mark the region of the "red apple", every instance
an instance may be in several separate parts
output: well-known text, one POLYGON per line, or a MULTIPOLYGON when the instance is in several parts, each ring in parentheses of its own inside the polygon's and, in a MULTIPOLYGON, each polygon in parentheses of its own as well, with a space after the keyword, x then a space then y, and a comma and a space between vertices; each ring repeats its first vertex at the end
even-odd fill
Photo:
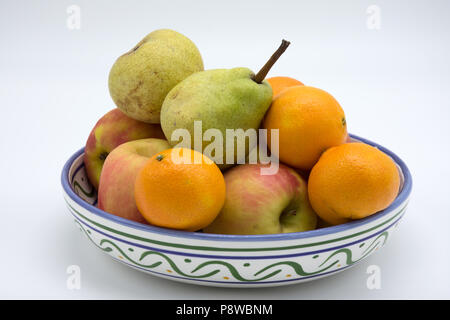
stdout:
POLYGON ((209 233, 230 234, 268 234, 298 232, 315 229, 318 218, 309 204, 306 181, 292 169, 280 163, 277 173, 272 175, 261 175, 261 168, 270 165, 254 164, 244 164, 232 168, 225 173, 226 191, 226 198, 224 206, 216 219, 202 231, 209 233))
POLYGON ((100 176, 104 161, 110 152, 119 145, 126 142, 139 139, 150 138, 158 138, 165 139, 164 135, 159 124, 150 124, 135 120, 130 118, 118 109, 113 109, 107 113, 96 123, 89 136, 86 144, 84 160, 86 172, 91 183, 98 190, 100 176))
POLYGON ((110 213, 124 218, 143 223, 147 223, 139 212, 136 206, 134 196, 134 188, 136 177, 139 171, 153 155, 164 150, 171 148, 166 140, 150 138, 132 141, 122 144, 116 148, 109 154, 104 163, 100 178, 100 182, 98 192, 98 207, 103 210, 110 213))

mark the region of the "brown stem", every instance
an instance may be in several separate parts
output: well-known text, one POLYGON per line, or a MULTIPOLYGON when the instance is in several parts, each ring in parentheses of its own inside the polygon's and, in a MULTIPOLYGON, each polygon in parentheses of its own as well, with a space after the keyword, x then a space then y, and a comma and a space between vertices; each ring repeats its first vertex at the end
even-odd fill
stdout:
POLYGON ((290 44, 290 42, 283 39, 281 44, 279 47, 270 58, 266 63, 260 70, 253 78, 254 81, 260 84, 263 81, 270 70, 275 63, 280 57, 284 52, 290 44))

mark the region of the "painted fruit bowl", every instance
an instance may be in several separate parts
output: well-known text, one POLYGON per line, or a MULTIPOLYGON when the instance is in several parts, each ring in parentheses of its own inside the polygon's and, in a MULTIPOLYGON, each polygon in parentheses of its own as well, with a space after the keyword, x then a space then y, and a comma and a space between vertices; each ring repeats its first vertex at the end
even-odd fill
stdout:
POLYGON ((398 166, 402 182, 398 196, 388 208, 366 218, 340 225, 303 232, 266 235, 224 235, 179 231, 142 224, 115 216, 96 208, 97 197, 94 190, 88 181, 83 164, 83 149, 76 152, 66 163, 62 172, 62 183, 66 204, 76 224, 96 247, 113 258, 135 269, 168 279, 203 285, 216 286, 257 287, 292 284, 316 279, 342 271, 362 260, 386 244, 405 212, 412 188, 412 178, 406 165, 398 156, 380 145, 352 135, 352 139, 362 141, 378 148, 390 156, 398 166))

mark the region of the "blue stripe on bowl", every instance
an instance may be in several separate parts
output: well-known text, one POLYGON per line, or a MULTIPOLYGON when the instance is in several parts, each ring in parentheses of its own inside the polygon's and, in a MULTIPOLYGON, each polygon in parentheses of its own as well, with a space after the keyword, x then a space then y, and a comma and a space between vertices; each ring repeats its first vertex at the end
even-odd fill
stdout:
POLYGON ((247 256, 231 256, 213 255, 190 253, 184 252, 180 252, 152 247, 140 244, 119 238, 106 233, 92 226, 84 221, 80 218, 68 207, 75 219, 86 226, 90 229, 109 238, 119 241, 126 244, 148 250, 164 253, 183 256, 196 257, 202 258, 223 259, 247 260, 252 259, 256 259, 260 260, 265 259, 275 259, 296 257, 317 254, 334 250, 336 250, 366 241, 380 234, 389 229, 394 225, 399 222, 402 217, 403 217, 404 213, 396 220, 386 227, 364 238, 351 242, 346 243, 342 245, 332 247, 325 249, 319 250, 300 253, 280 255, 247 256))

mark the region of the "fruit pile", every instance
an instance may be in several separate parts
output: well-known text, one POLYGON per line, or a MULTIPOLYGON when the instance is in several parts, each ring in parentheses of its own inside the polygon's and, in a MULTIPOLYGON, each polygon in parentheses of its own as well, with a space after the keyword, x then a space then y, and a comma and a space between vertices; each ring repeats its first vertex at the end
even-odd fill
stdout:
POLYGON ((343 109, 332 95, 323 90, 309 86, 289 77, 273 77, 265 79, 270 69, 290 44, 285 40, 257 74, 246 68, 204 70, 202 58, 195 44, 185 36, 172 30, 162 29, 150 33, 131 50, 117 58, 109 74, 109 91, 117 107, 102 117, 92 130, 86 143, 84 161, 88 177, 98 194, 98 207, 106 212, 141 223, 181 230, 226 234, 265 234, 299 232, 344 223, 369 216, 389 206, 398 194, 400 183, 399 172, 393 160, 378 149, 363 143, 351 141, 347 132, 347 124, 343 109))

